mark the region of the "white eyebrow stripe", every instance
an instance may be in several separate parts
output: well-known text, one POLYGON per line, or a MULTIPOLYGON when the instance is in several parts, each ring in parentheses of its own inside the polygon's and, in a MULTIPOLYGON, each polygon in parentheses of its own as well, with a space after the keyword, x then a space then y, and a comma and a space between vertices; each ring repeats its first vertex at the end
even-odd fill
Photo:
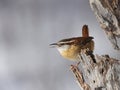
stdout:
POLYGON ((68 41, 63 41, 65 42, 60 41, 59 44, 65 44, 74 42, 76 40, 72 40, 68 41))

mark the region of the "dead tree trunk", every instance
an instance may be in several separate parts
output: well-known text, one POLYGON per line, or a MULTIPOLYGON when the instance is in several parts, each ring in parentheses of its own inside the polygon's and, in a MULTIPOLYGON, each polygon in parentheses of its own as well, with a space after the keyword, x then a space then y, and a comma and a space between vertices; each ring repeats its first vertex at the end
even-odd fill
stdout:
MULTIPOLYGON (((86 54, 86 50, 83 50, 80 55, 81 55, 81 61, 79 67, 74 65, 71 65, 71 69, 78 82, 79 87, 80 85, 81 90, 120 90, 120 60, 118 60, 111 58, 107 55, 100 56, 96 55, 95 57, 96 63, 94 63, 92 58, 91 56, 86 54)), ((90 1, 90 5, 95 14, 96 17, 101 27, 105 32, 108 38, 112 44, 115 50, 120 50, 120 14, 120 0, 88 0, 90 1)))
POLYGON ((112 44, 114 48, 114 49, 119 50, 120 45, 119 41, 120 43, 120 0, 89 0, 91 8, 92 8, 93 12, 94 12, 97 19, 101 27, 105 32, 108 37, 108 38, 112 44))
POLYGON ((79 67, 72 65, 71 64, 71 69, 73 73, 77 80, 79 87, 80 85, 81 90, 120 90, 120 61, 109 57, 108 55, 100 56, 96 55, 95 59, 96 61, 96 63, 94 63, 92 59, 89 55, 85 54, 86 52, 86 50, 83 50, 81 53, 81 61, 79 67))

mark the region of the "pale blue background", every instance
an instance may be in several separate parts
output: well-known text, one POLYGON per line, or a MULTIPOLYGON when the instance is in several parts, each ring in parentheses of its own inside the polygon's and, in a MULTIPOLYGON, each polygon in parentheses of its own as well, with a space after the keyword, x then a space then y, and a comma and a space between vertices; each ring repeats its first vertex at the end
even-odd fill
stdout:
POLYGON ((102 29, 100 28, 98 23, 89 5, 89 1, 87 0, 0 0, 0 90, 79 90, 79 86, 77 85, 73 75, 69 69, 69 66, 75 62, 68 61, 62 58, 59 54, 57 50, 52 48, 49 48, 49 44, 57 41, 61 39, 70 37, 79 36, 81 35, 81 29, 84 24, 88 25, 90 30, 90 34, 94 37, 95 45, 95 54, 99 54, 100 55, 104 54, 108 54, 112 57, 120 59, 120 54, 118 54, 118 52, 113 50, 102 29))

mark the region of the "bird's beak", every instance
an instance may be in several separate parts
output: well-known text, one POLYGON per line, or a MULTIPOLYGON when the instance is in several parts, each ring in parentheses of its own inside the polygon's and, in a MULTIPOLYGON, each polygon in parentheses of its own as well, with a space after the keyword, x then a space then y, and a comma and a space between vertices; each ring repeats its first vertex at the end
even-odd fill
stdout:
POLYGON ((56 43, 51 43, 53 44, 48 45, 53 48, 59 45, 56 43))

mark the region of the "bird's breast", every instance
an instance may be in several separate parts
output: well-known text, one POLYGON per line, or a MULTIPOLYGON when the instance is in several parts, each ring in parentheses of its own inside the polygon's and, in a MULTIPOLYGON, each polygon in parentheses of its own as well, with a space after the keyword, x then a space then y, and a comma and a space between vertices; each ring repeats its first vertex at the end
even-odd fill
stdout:
POLYGON ((58 50, 63 57, 70 60, 77 60, 78 55, 79 51, 79 47, 74 45, 71 45, 66 47, 62 48, 64 47, 58 48, 58 50))

